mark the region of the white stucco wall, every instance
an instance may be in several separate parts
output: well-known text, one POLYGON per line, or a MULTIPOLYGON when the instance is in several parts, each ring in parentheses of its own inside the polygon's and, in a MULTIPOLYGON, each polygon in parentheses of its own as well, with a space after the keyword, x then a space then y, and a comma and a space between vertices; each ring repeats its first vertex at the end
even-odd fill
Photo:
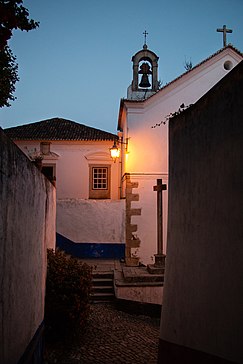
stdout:
POLYGON ((125 134, 128 127, 129 149, 129 153, 126 165, 126 172, 131 172, 168 173, 168 123, 155 128, 150 128, 164 120, 166 116, 177 111, 182 103, 187 106, 195 102, 223 77, 231 71, 224 70, 224 63, 231 60, 233 67, 243 59, 230 49, 226 50, 190 72, 160 91, 152 97, 141 103, 125 101, 127 112, 127 119, 123 129, 125 134))
POLYGON ((55 247, 55 188, 51 184, 14 144, 8 139, 0 128, 0 169, 1 173, 0 186, 0 204, 1 208, 0 221, 0 290, 1 294, 0 305, 0 363, 5 364, 16 364, 24 352, 44 318, 44 308, 46 265, 46 247, 55 247))
MULTIPOLYGON (((243 272, 243 227, 242 223, 243 209, 243 171, 242 167, 243 155, 243 125, 242 121, 243 109, 242 97, 243 91, 243 62, 226 78, 186 113, 173 119, 170 125, 170 159, 173 166, 170 170, 171 193, 169 197, 168 251, 165 274, 164 299, 161 320, 161 339, 164 343, 163 349, 166 349, 166 343, 171 343, 170 351, 163 350, 171 355, 179 346, 179 353, 183 354, 183 347, 187 348, 183 362, 188 363, 222 362, 218 359, 197 360, 194 354, 187 351, 189 347, 199 353, 207 353, 223 359, 222 363, 243 363, 243 348, 242 344, 243 330, 243 286, 242 282, 243 272), (189 360, 190 356, 194 357, 195 361, 189 360)), ((165 359, 162 351, 159 363, 172 362, 165 359)))
POLYGON ((124 243, 125 239, 124 235, 125 229, 125 200, 119 200, 115 201, 109 200, 93 200, 71 199, 57 200, 57 232, 74 242, 81 243, 93 242, 96 243, 124 243))
POLYGON ((46 215, 45 222, 45 236, 46 248, 55 250, 56 244, 56 188, 53 188, 53 186, 45 177, 46 194, 45 211, 46 215))
MULTIPOLYGON (((110 156, 109 149, 114 144, 110 141, 51 141, 51 155, 44 156, 43 165, 55 165, 57 197, 57 232, 67 238, 74 242, 97 243, 124 243, 125 225, 125 204, 124 200, 119 200, 120 196, 121 162, 117 161, 114 163, 110 156), (106 165, 110 166, 111 172, 111 199, 103 200, 89 200, 89 186, 90 182, 89 169, 89 165, 106 165)), ((35 150, 40 152, 40 141, 17 141, 16 143, 22 150, 27 155, 35 150)))
MULTIPOLYGON (((168 124, 153 128, 151 127, 165 120, 167 115, 178 110, 181 104, 189 105, 194 103, 224 76, 230 71, 225 70, 224 65, 225 61, 231 61, 233 66, 237 64, 241 61, 242 57, 230 49, 225 50, 169 85, 150 98, 143 102, 138 102, 124 101, 124 108, 121 117, 121 124, 124 140, 128 139, 128 152, 124 168, 124 172, 131 173, 133 182, 139 182, 139 188, 133 193, 139 193, 139 201, 135 204, 142 209, 142 215, 131 218, 138 226, 138 230, 137 234, 141 241, 140 253, 139 255, 142 261, 151 263, 151 258, 156 252, 155 248, 157 243, 156 232, 156 204, 154 200, 155 196, 152 187, 156 182, 156 178, 162 178, 164 183, 168 184, 168 124), (143 176, 143 174, 148 174, 151 176, 143 176)), ((164 205, 164 235, 166 238, 167 222, 167 201, 164 205)), ((168 191, 163 193, 164 200, 167 200, 168 191)))
MULTIPOLYGON (((109 148, 112 147, 113 142, 109 141, 51 141, 51 152, 56 153, 56 158, 49 156, 44 156, 43 165, 56 165, 56 177, 57 199, 75 198, 80 199, 85 199, 89 198, 89 164, 103 164, 111 166, 111 199, 119 199, 120 169, 120 163, 118 162, 114 163, 110 156, 109 148)), ((40 151, 40 141, 16 141, 16 143, 27 156, 30 152, 35 150, 40 151)))

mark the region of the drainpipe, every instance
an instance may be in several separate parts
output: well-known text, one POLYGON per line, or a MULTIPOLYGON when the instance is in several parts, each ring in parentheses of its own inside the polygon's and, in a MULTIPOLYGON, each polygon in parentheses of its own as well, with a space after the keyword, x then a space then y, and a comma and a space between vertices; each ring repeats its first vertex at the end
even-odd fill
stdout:
POLYGON ((123 141, 123 132, 120 132, 118 133, 120 145, 121 146, 121 150, 120 161, 119 160, 120 166, 120 186, 119 185, 120 193, 120 199, 124 199, 125 197, 125 187, 124 189, 125 184, 123 183, 123 179, 125 171, 125 167, 126 149, 126 145, 123 141))

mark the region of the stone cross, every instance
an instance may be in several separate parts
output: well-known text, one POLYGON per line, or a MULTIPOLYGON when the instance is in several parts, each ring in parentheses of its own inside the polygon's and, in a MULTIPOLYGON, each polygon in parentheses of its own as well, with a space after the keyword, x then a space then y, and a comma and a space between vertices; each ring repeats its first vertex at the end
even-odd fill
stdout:
POLYGON ((157 253, 155 256, 155 266, 159 266, 164 265, 164 261, 165 255, 164 256, 163 237, 163 200, 162 191, 167 189, 166 184, 162 184, 162 179, 157 179, 157 185, 153 187, 153 190, 157 192, 157 253))
POLYGON ((148 34, 146 31, 146 29, 144 33, 143 31, 144 37, 144 43, 146 46, 146 38, 148 34))
POLYGON ((223 28, 219 28, 218 27, 217 32, 222 32, 223 34, 223 47, 226 47, 227 43, 226 38, 227 33, 231 33, 234 31, 230 29, 228 29, 227 30, 226 25, 223 25, 223 28))

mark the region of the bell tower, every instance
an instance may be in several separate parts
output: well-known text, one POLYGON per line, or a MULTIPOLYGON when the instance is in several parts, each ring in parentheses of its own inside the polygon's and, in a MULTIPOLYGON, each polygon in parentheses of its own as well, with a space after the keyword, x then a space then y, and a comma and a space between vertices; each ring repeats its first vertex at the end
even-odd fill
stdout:
POLYGON ((159 87, 158 78, 158 61, 159 57, 153 52, 148 49, 146 42, 146 37, 148 33, 145 31, 143 34, 145 35, 145 39, 143 49, 139 51, 132 57, 133 67, 133 77, 132 84, 128 87, 127 94, 127 99, 134 100, 141 100, 145 99, 149 97, 158 91, 159 87))

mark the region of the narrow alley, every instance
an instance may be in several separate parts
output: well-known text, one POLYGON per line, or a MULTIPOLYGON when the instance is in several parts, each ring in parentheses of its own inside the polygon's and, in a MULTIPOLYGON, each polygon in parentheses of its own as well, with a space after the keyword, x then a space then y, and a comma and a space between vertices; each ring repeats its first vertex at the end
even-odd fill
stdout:
POLYGON ((75 343, 65 346, 60 346, 49 351, 46 359, 45 364, 117 364, 121 363, 132 364, 153 364, 157 363, 159 335, 159 318, 152 318, 148 316, 131 314, 118 310, 113 303, 100 303, 91 305, 91 311, 87 328, 83 336, 75 343))

